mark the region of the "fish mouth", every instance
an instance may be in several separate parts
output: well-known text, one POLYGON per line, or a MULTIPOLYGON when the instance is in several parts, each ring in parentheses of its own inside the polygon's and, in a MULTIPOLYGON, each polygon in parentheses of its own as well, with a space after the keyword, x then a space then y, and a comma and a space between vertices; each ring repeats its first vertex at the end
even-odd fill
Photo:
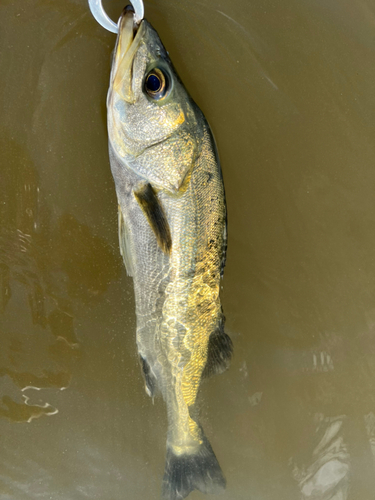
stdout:
POLYGON ((132 66, 134 58, 142 38, 144 30, 144 23, 142 19, 138 25, 135 21, 134 9, 130 6, 126 6, 118 22, 119 29, 116 47, 115 49, 112 72, 112 84, 114 91, 121 95, 127 102, 134 102, 133 93, 131 88, 132 78, 132 66))

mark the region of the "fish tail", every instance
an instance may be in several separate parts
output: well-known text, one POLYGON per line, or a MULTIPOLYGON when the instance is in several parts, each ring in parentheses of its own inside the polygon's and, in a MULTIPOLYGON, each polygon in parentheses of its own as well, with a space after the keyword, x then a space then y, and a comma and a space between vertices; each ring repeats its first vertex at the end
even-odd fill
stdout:
POLYGON ((165 470, 162 488, 162 500, 181 500, 186 498, 192 490, 197 490, 206 494, 216 494, 222 492, 225 488, 226 482, 217 459, 207 438, 202 434, 202 443, 196 452, 177 455, 173 452, 171 448, 167 447, 167 452, 165 470))

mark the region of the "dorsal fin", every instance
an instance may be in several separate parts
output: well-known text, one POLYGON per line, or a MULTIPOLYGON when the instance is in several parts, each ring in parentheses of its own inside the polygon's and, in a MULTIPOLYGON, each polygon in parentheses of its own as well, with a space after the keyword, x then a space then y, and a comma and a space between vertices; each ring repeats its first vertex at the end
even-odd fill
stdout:
POLYGON ((124 263, 128 276, 134 277, 135 266, 134 263, 134 259, 132 255, 132 247, 129 233, 129 229, 127 228, 126 223, 123 216, 120 205, 118 207, 118 228, 119 240, 120 252, 123 258, 124 263))
POLYGON ((213 331, 209 337, 207 359, 206 364, 202 374, 203 378, 209 377, 215 374, 219 374, 225 371, 229 366, 233 350, 233 345, 231 340, 224 330, 224 323, 225 319, 223 313, 220 322, 214 333, 213 331))
POLYGON ((221 265, 220 274, 221 278, 223 278, 225 265, 226 264, 227 248, 227 217, 225 213, 225 218, 223 230, 223 241, 222 248, 221 265))
POLYGON ((134 191, 135 197, 147 219, 156 237, 158 244, 165 254, 169 254, 172 246, 172 242, 170 230, 168 222, 162 206, 159 201, 157 196, 150 183, 149 183, 142 186, 138 191, 134 191))

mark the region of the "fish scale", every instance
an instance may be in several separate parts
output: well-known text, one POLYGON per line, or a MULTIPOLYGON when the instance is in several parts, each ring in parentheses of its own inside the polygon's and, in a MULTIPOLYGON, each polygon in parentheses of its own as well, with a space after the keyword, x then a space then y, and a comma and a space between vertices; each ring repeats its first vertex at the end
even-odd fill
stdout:
POLYGON ((178 77, 156 32, 145 19, 132 35, 131 13, 128 9, 122 17, 111 73, 111 82, 107 100, 110 161, 119 204, 119 231, 121 252, 129 274, 134 282, 137 324, 136 337, 147 393, 152 396, 160 392, 166 404, 168 419, 167 453, 162 495, 165 500, 184 499, 194 488, 206 493, 219 492, 225 485, 225 480, 215 455, 198 421, 197 396, 202 377, 223 371, 228 365, 232 349, 231 341, 224 331, 224 321, 219 294, 221 274, 225 259, 226 237, 226 210, 223 182, 215 144, 209 127, 202 113, 189 95, 178 77), (159 72, 153 73, 153 82, 162 71, 169 86, 167 95, 154 100, 146 94, 145 81, 155 67, 159 72))

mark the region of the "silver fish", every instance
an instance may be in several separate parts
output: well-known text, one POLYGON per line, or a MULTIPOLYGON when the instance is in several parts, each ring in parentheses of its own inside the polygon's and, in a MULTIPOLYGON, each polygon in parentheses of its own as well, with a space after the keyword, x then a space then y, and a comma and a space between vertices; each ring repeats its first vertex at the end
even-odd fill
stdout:
POLYGON ((167 406, 168 426, 166 463, 161 498, 168 500, 184 499, 194 488, 206 493, 218 492, 225 487, 225 480, 215 455, 198 421, 196 399, 202 378, 226 370, 233 350, 231 340, 224 331, 224 320, 219 295, 220 280, 225 262, 226 240, 226 209, 223 183, 216 147, 209 127, 201 111, 191 98, 179 78, 157 33, 145 19, 135 25, 132 9, 126 8, 120 20, 118 37, 113 59, 107 102, 110 162, 119 204, 119 231, 120 247, 127 271, 134 281, 137 323, 136 339, 145 381, 146 392, 151 396, 161 393, 167 406))

